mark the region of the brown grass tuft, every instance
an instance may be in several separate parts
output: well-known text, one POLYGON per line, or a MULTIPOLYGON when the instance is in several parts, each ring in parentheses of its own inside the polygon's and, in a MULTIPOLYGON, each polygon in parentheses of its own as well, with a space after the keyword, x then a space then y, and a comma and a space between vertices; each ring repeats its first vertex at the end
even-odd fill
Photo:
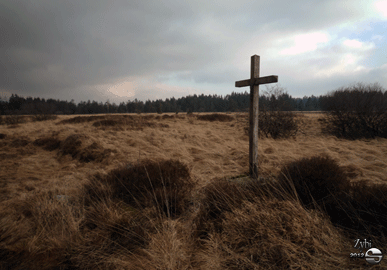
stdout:
POLYGON ((198 254, 198 259, 202 261, 202 269, 324 269, 333 265, 338 269, 344 269, 339 265, 345 265, 342 261, 343 252, 338 240, 342 238, 318 212, 309 213, 299 205, 287 201, 265 200, 254 202, 246 202, 229 212, 225 213, 222 224, 223 228, 222 233, 212 233, 209 239, 204 241, 204 250, 198 254))
POLYGON ((331 218, 332 223, 341 228, 344 228, 347 235, 351 237, 358 237, 357 235, 361 234, 373 239, 374 245, 382 244, 387 242, 387 229, 385 225, 387 222, 387 184, 370 185, 365 180, 352 184, 350 189, 348 190, 349 195, 338 197, 333 201, 325 205, 325 210, 331 218))
POLYGON ((347 174, 344 169, 338 165, 336 161, 327 156, 316 156, 309 158, 305 158, 288 164, 282 168, 279 178, 279 183, 287 193, 300 200, 301 203, 308 208, 317 208, 328 214, 332 223, 341 228, 345 228, 349 236, 356 237, 360 234, 365 234, 371 237, 376 236, 380 243, 387 239, 387 230, 385 226, 387 223, 387 185, 369 185, 364 180, 353 184, 347 178, 347 174))
POLYGON ((337 162, 328 156, 322 155, 303 159, 286 164, 281 170, 279 176, 279 183, 284 186, 285 190, 290 194, 295 195, 305 206, 310 207, 315 202, 320 205, 330 198, 340 196, 342 192, 349 188, 350 183, 345 172, 337 163, 337 162))
POLYGON ((44 150, 51 151, 58 149, 60 146, 61 141, 59 139, 52 137, 47 137, 43 138, 37 139, 33 142, 34 145, 42 147, 44 150))
POLYGON ((77 124, 81 123, 90 122, 98 120, 106 119, 106 116, 79 116, 75 117, 63 120, 57 123, 57 125, 64 124, 77 124))
POLYGON ((173 115, 164 115, 163 114, 162 119, 173 119, 176 117, 173 115))
POLYGON ((30 143, 30 141, 26 139, 22 138, 17 138, 15 139, 9 144, 13 147, 24 147, 30 143))
POLYGON ((89 162, 93 161, 100 162, 110 155, 110 153, 113 151, 109 149, 105 149, 96 142, 92 142, 89 146, 85 146, 86 142, 90 140, 87 135, 81 134, 75 134, 68 136, 65 140, 61 142, 59 146, 58 157, 61 158, 62 156, 69 155, 74 159, 77 159, 82 162, 89 162))
POLYGON ((93 201, 111 197, 121 201, 130 206, 136 208, 157 207, 161 214, 171 217, 178 216, 184 212, 188 206, 190 194, 195 183, 191 180, 187 166, 176 160, 156 161, 145 160, 135 165, 126 165, 112 171, 106 176, 96 175, 92 181, 86 186, 85 193, 86 203, 90 203, 93 201))
POLYGON ((233 121, 235 118, 232 116, 224 114, 214 113, 215 114, 197 115, 197 119, 199 120, 208 121, 217 121, 226 122, 233 121))

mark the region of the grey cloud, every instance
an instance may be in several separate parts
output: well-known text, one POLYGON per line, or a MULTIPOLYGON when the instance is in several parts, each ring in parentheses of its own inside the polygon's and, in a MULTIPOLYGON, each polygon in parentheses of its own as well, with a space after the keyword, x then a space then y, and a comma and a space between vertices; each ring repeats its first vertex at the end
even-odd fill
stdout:
MULTIPOLYGON (((110 1, 86 0, 82 1, 16 0, 0 0, 0 88, 15 93, 38 96, 44 95, 61 96, 73 95, 77 97, 104 98, 102 94, 92 89, 95 85, 114 83, 128 76, 156 76, 167 78, 175 74, 179 80, 192 80, 197 83, 224 83, 231 78, 243 75, 233 70, 230 60, 246 39, 256 34, 263 38, 258 46, 270 46, 270 39, 295 31, 299 32, 331 27, 344 21, 355 20, 364 13, 358 1, 349 2, 327 1, 261 1, 177 1, 110 1), (218 71, 217 66, 225 67, 218 71)), ((138 96, 152 95, 147 89, 143 89, 144 93, 138 96)))

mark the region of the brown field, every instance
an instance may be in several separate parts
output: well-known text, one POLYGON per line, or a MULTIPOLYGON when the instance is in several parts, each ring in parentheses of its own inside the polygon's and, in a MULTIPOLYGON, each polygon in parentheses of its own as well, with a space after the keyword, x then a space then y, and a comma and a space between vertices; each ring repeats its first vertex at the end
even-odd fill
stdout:
MULTIPOLYGON (((248 123, 247 114, 239 113, 223 114, 232 119, 212 119, 196 113, 192 115, 182 114, 149 114, 60 116, 55 120, 36 122, 29 121, 14 125, 0 125, 0 269, 350 269, 362 269, 369 266, 364 260, 349 260, 349 254, 356 251, 353 247, 353 239, 349 239, 320 212, 303 208, 298 202, 262 197, 254 202, 247 200, 239 207, 225 212, 221 220, 222 232, 197 219, 203 209, 199 201, 205 188, 215 180, 248 174, 248 138, 244 129, 248 123), (89 183, 108 176, 112 170, 126 166, 140 166, 143 161, 149 162, 175 159, 187 166, 190 178, 194 186, 188 209, 177 216, 164 216, 145 203, 140 208, 141 215, 131 206, 120 204, 113 198, 91 202, 86 189, 98 188, 89 183), (206 237, 199 237, 196 230, 201 226, 209 229, 206 237), (60 200, 56 195, 65 195, 60 200)), ((325 154, 336 160, 353 182, 367 181, 371 184, 387 184, 387 139, 359 140, 352 141, 341 139, 321 133, 319 118, 324 116, 315 112, 297 115, 303 123, 300 131, 295 138, 274 140, 266 137, 259 140, 259 166, 261 176, 276 177, 286 163, 308 157, 325 154)), ((387 259, 385 259, 373 269, 387 269, 387 259)))

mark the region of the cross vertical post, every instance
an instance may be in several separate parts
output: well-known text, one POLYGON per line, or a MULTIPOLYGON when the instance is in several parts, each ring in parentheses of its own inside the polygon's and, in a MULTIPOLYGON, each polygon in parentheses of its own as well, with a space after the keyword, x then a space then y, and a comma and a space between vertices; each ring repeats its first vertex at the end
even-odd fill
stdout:
POLYGON ((250 86, 250 96, 249 119, 249 173, 251 178, 258 179, 258 127, 259 105, 259 85, 269 83, 278 82, 278 76, 273 75, 265 77, 260 77, 260 56, 254 54, 251 58, 251 66, 250 79, 246 80, 240 81, 235 82, 235 87, 241 87, 250 86))
MULTIPOLYGON (((250 128, 249 133, 249 173, 252 178, 258 178, 258 125, 259 103, 259 84, 250 85, 250 96, 249 119, 249 124, 250 128)), ((260 56, 256 55, 251 56, 251 71, 250 80, 254 80, 254 78, 259 78, 260 74, 260 56)))

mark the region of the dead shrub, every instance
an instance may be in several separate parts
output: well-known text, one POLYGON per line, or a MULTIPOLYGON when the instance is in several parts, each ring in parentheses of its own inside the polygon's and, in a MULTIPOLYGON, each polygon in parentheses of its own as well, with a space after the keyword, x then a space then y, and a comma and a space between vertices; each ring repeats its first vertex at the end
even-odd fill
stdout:
POLYGON ((387 138, 387 96, 385 91, 377 84, 364 85, 360 83, 352 86, 340 88, 321 100, 322 107, 327 113, 326 117, 321 120, 323 133, 331 134, 340 138, 351 139, 371 138, 380 137, 387 138))
POLYGON ((111 196, 133 207, 138 208, 156 207, 161 214, 171 217, 180 216, 187 208, 191 191, 195 184, 190 177, 188 167, 179 161, 173 160, 160 161, 156 162, 148 160, 144 160, 138 164, 131 166, 127 165, 112 171, 106 176, 96 175, 89 185, 85 189, 87 201, 100 200, 101 196, 106 198, 111 196))
POLYGON ((197 115, 197 119, 199 120, 206 121, 214 121, 227 122, 235 120, 233 119, 235 118, 229 115, 225 114, 213 113, 215 114, 197 115))
MULTIPOLYGON (((297 118, 296 114, 292 112, 278 111, 274 111, 260 110, 258 120, 258 127, 259 137, 263 137, 276 139, 294 137, 296 136, 299 130, 299 126, 300 122, 297 118)), ((248 135, 249 127, 246 127, 245 130, 248 135)))
POLYGON ((48 137, 44 138, 37 139, 32 143, 36 146, 39 146, 43 148, 44 150, 51 151, 58 149, 60 146, 61 141, 59 139, 51 137, 48 137))
POLYGON ((364 138, 374 138, 378 137, 387 138, 387 113, 380 114, 371 112, 362 114, 364 113, 343 112, 330 112, 325 118, 320 121, 322 128, 322 132, 326 134, 331 134, 339 138, 351 139, 352 140, 364 138))

